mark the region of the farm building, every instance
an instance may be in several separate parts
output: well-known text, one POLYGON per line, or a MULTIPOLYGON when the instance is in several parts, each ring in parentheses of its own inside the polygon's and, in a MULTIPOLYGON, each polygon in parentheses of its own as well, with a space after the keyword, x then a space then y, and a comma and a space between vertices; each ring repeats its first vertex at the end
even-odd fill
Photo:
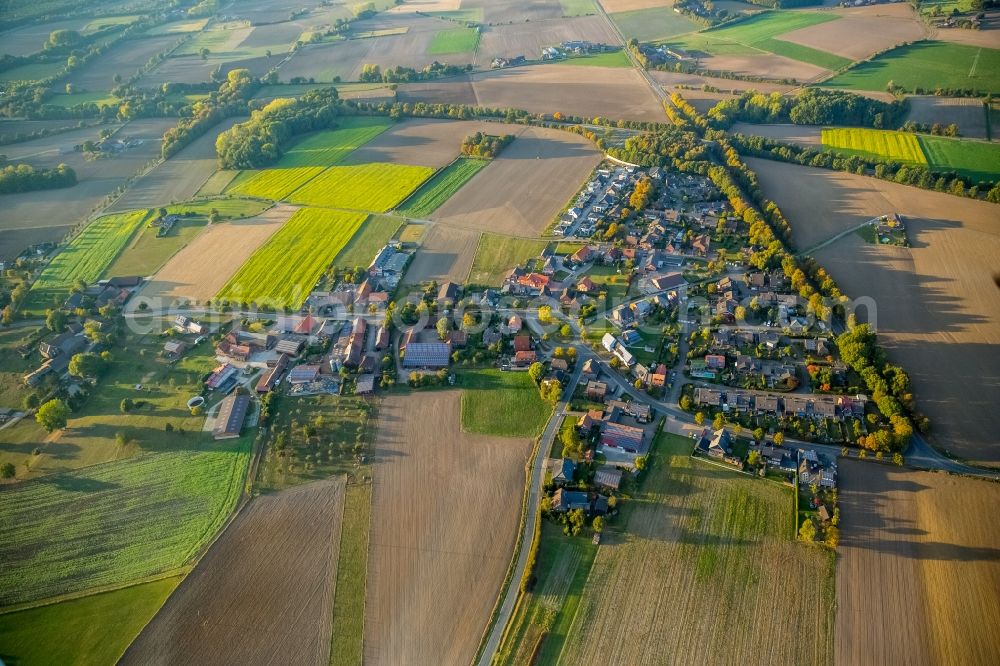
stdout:
POLYGON ((594 479, 595 485, 611 490, 618 490, 620 486, 622 477, 622 471, 614 467, 607 466, 603 466, 596 471, 594 479))
POLYGON ((237 369, 231 365, 227 363, 215 368, 205 382, 206 387, 210 390, 225 392, 233 386, 236 381, 237 369))
POLYGON ((449 366, 451 355, 451 342, 411 342, 404 347, 403 366, 407 368, 442 368, 449 366))
POLYGON ((250 397, 246 395, 230 395, 222 401, 213 432, 214 439, 219 440, 239 437, 250 405, 250 397))
POLYGON ((288 381, 291 384, 304 384, 314 382, 318 378, 320 368, 318 365, 304 364, 294 367, 289 374, 288 381))
POLYGON ((299 339, 282 339, 277 342, 275 346, 275 351, 280 354, 294 356, 298 355, 302 347, 303 342, 299 339))
POLYGON ((375 392, 375 376, 372 374, 365 374, 358 377, 356 385, 356 395, 369 395, 375 392))
POLYGON ((255 390, 259 393, 266 393, 274 389, 281 377, 287 367, 289 356, 285 354, 281 354, 273 367, 270 367, 264 374, 258 382, 255 390))

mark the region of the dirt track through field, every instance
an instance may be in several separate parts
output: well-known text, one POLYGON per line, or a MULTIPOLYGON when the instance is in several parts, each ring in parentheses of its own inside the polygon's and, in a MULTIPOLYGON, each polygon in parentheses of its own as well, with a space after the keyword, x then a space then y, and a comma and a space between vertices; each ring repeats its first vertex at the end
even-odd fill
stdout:
POLYGON ((1000 664, 1000 524, 996 510, 1000 495, 999 484, 938 473, 918 472, 850 460, 842 464, 840 473, 842 527, 837 570, 836 663, 845 666, 861 664, 1000 664))
MULTIPOLYGON (((996 408, 1000 401, 1000 292, 992 280, 1000 250, 1000 206, 851 174, 750 158, 746 162, 759 174, 763 192, 777 202, 791 223, 796 246, 804 248, 879 215, 895 212, 904 215, 911 249, 871 245, 853 233, 815 253, 817 258, 850 298, 872 297, 875 304, 875 324, 891 359, 904 367, 913 383, 918 408, 932 419, 931 442, 971 461, 1000 466, 1000 413, 996 408)), ((867 317, 863 307, 858 316, 867 317)))
POLYGON ((165 305, 174 300, 183 299, 199 301, 213 298, 242 264, 288 220, 297 208, 279 204, 256 217, 220 223, 210 226, 188 245, 172 257, 168 263, 144 286, 140 293, 144 299, 162 299, 165 305))
POLYGON ((524 465, 530 450, 530 441, 465 434, 460 431, 460 391, 441 391, 388 396, 380 409, 374 473, 372 528, 370 538, 365 633, 365 663, 372 665, 468 664, 472 661, 512 557, 524 485, 524 465))
POLYGON ((216 542, 192 573, 186 578, 125 654, 121 664, 258 664, 275 663, 323 666, 329 663, 334 587, 344 495, 344 478, 334 478, 255 498, 216 542))

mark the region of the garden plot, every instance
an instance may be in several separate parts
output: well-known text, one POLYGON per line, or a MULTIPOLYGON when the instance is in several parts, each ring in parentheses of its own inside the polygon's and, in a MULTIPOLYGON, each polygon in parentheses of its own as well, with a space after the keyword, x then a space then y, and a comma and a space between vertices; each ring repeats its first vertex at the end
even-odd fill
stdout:
POLYGON ((268 663, 325 664, 329 662, 334 579, 337 565, 344 492, 342 476, 255 498, 226 530, 125 653, 121 664, 218 663, 268 663))
POLYGON ((365 664, 436 664, 472 662, 512 558, 525 479, 524 466, 531 447, 529 440, 465 434, 460 428, 460 391, 443 391, 434 393, 389 396, 380 409, 379 433, 373 456, 375 460, 365 628, 365 664))
POLYGON ((871 297, 877 303, 876 327, 891 359, 910 373, 918 408, 930 416, 933 426, 930 441, 968 460, 1000 465, 1000 447, 995 434, 1000 428, 1000 416, 992 406, 1000 403, 1000 356, 994 352, 1000 341, 1000 292, 992 282, 1000 246, 1000 209, 993 204, 840 172, 748 158, 748 165, 758 173, 764 193, 775 200, 789 219, 797 247, 807 248, 879 215, 896 212, 904 217, 911 249, 871 245, 854 233, 816 252, 816 257, 850 298, 871 297))
POLYGON ((164 306, 180 300, 205 301, 214 297, 230 278, 262 244, 266 242, 296 211, 295 207, 279 205, 254 218, 218 223, 211 226, 175 255, 166 264, 141 291, 142 298, 133 301, 149 301, 155 306, 164 306))
POLYGON ((849 461, 842 464, 840 477, 841 533, 837 571, 836 662, 845 666, 861 663, 946 663, 987 664, 1000 662, 1000 566, 1000 525, 994 509, 1000 498, 1000 485, 986 481, 849 461))

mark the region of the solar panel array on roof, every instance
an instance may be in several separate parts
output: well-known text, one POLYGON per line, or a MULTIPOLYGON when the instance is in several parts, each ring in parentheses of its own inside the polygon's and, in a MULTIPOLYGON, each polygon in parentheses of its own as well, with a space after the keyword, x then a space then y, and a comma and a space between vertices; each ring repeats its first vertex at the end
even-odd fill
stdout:
POLYGON ((413 342, 406 345, 403 361, 404 367, 447 367, 450 361, 451 347, 450 343, 444 342, 435 342, 421 343, 413 342))

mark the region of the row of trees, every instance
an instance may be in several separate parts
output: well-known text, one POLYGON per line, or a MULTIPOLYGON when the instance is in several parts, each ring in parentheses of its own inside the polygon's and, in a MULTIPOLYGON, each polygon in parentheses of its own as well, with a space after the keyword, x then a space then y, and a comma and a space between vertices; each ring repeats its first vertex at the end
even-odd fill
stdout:
POLYGON ((170 129, 164 134, 161 149, 162 158, 167 159, 204 134, 212 127, 228 117, 249 113, 249 101, 260 88, 260 81, 251 76, 249 70, 243 68, 231 70, 218 89, 210 94, 208 99, 196 101, 192 108, 191 118, 182 119, 176 127, 170 129))
POLYGON ((707 116, 716 128, 727 128, 737 121, 756 123, 788 123, 808 125, 823 125, 832 124, 879 128, 896 128, 902 123, 908 108, 907 102, 899 100, 888 103, 848 92, 823 90, 808 88, 796 96, 788 97, 776 92, 768 94, 748 90, 737 98, 722 100, 708 111, 707 116))
POLYGON ((38 168, 26 164, 4 166, 0 171, 0 194, 18 193, 36 190, 61 188, 73 186, 77 183, 76 175, 73 169, 65 164, 61 164, 52 169, 38 168))
POLYGON ((464 138, 461 145, 461 154, 472 157, 487 158, 494 158, 507 146, 516 138, 512 134, 498 135, 492 135, 481 132, 477 132, 464 138))
POLYGON ((796 146, 763 137, 735 134, 730 137, 731 142, 742 153, 795 164, 845 171, 852 173, 872 175, 881 179, 930 190, 934 190, 977 199, 985 191, 986 200, 1000 204, 1000 182, 981 181, 976 183, 954 172, 932 172, 928 166, 909 165, 855 156, 843 156, 833 152, 796 146))
POLYGON ((365 82, 400 83, 429 80, 449 76, 453 76, 472 71, 474 65, 450 65, 435 61, 419 70, 410 67, 398 66, 383 70, 379 65, 368 63, 363 65, 359 80, 365 82))

